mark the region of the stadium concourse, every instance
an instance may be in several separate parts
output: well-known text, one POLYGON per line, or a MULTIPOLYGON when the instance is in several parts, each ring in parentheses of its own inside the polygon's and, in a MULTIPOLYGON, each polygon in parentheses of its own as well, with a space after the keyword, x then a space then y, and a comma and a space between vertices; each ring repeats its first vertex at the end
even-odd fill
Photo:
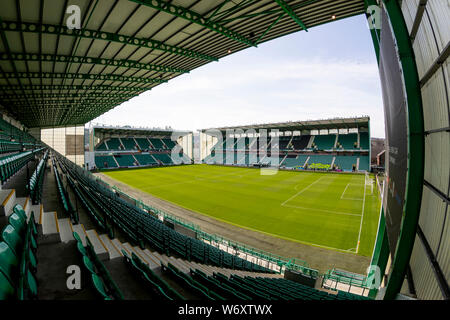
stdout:
MULTIPOLYGON (((81 0, 75 1, 33 0, 2 0, 0 15, 0 176, 0 299, 94 299, 111 300, 134 299, 183 300, 285 300, 450 299, 449 280, 449 146, 448 57, 450 53, 448 26, 450 8, 441 0, 402 1, 398 0, 179 0, 81 0), (386 123, 386 177, 376 182, 384 198, 369 267, 365 275, 333 268, 324 273, 310 267, 307 262, 270 254, 195 228, 192 223, 153 208, 95 177, 88 169, 114 170, 141 167, 179 168, 194 159, 194 133, 178 133, 166 129, 98 128, 85 140, 85 125, 111 109, 161 84, 234 53, 286 35, 357 15, 367 17, 380 72, 386 123)), ((297 177, 306 177, 312 171, 370 171, 370 127, 366 118, 362 127, 341 120, 337 123, 292 123, 271 125, 286 132, 262 142, 280 151, 266 156, 248 135, 225 135, 225 142, 205 137, 201 160, 207 163, 251 167, 275 166, 297 177), (218 158, 224 145, 231 161, 218 158)), ((366 188, 371 180, 365 173, 331 173, 327 177, 363 177, 363 214, 366 188)), ((359 232, 364 228, 362 213, 340 212, 342 220, 359 219, 359 232)), ((348 188, 344 186, 340 201, 346 197, 348 188)), ((358 238, 353 251, 358 254, 360 242, 358 238)))

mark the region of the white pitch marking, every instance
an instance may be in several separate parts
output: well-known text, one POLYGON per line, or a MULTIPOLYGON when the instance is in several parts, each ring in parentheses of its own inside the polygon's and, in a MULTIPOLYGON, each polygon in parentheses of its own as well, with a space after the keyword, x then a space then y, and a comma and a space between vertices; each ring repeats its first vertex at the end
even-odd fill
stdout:
POLYGON ((363 201, 363 198, 344 197, 344 195, 349 185, 364 186, 360 184, 351 183, 349 182, 343 192, 340 198, 342 200, 350 200, 359 201, 363 201))
POLYGON ((350 183, 348 183, 343 192, 340 198, 341 199, 343 199, 343 197, 350 183))
POLYGON ((358 253, 360 242, 360 238, 362 229, 364 213, 365 203, 366 190, 366 186, 364 186, 364 193, 362 209, 361 219, 359 232, 357 244, 356 251, 356 253, 358 253))
POLYGON ((322 177, 318 179, 300 191, 292 196, 281 204, 281 206, 285 206, 285 204, 299 195, 305 191, 318 182, 326 176, 322 176, 322 177))
POLYGON ((327 213, 338 214, 343 215, 356 216, 360 217, 361 216, 360 214, 356 214, 343 212, 334 211, 322 209, 313 208, 298 206, 286 204, 285 204, 281 206, 287 207, 299 209, 304 209, 308 210, 319 211, 327 213))

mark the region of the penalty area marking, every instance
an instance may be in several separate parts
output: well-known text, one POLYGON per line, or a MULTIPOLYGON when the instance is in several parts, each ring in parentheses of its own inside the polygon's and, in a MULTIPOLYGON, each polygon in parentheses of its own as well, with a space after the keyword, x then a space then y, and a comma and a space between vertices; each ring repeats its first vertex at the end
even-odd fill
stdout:
POLYGON ((349 186, 349 185, 364 186, 365 188, 365 185, 362 185, 349 182, 345 188, 340 198, 342 200, 350 200, 359 201, 363 201, 363 198, 344 197, 344 195, 349 186))

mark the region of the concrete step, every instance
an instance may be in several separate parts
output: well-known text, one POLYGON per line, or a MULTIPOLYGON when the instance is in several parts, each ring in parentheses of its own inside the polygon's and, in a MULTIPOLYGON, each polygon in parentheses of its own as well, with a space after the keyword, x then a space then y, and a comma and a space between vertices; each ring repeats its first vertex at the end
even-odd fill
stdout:
POLYGON ((111 240, 112 242, 118 250, 122 253, 122 249, 123 250, 127 253, 127 255, 131 257, 131 252, 125 247, 123 243, 122 243, 116 238, 111 240))
POLYGON ((67 242, 75 240, 73 236, 72 225, 70 219, 66 218, 67 219, 62 219, 58 221, 59 227, 59 231, 61 242, 67 243, 67 242))
POLYGON ((93 247, 95 252, 100 260, 105 261, 105 260, 109 260, 109 253, 106 247, 94 229, 86 231, 86 235, 93 247))
POLYGON ((80 224, 76 224, 78 225, 72 225, 72 232, 76 232, 79 236, 81 239, 83 246, 85 246, 87 245, 86 238, 86 232, 84 228, 84 225, 80 224))
POLYGON ((31 210, 31 205, 30 198, 28 197, 23 197, 21 198, 16 198, 16 202, 14 206, 13 207, 18 204, 21 205, 25 212, 27 216, 28 217, 29 217, 31 210))
POLYGON ((106 247, 109 253, 109 257, 110 261, 112 259, 118 258, 123 256, 121 251, 119 250, 121 249, 116 247, 116 246, 108 236, 107 234, 103 234, 99 236, 101 240, 106 247))
POLYGON ((179 262, 178 260, 173 257, 167 257, 167 261, 166 264, 170 262, 173 265, 179 270, 184 273, 187 273, 191 270, 184 265, 180 263, 179 262))
POLYGON ((154 269, 159 267, 159 264, 153 259, 149 256, 140 248, 136 246, 132 248, 135 250, 135 251, 139 256, 142 259, 146 262, 151 269, 154 269))
POLYGON ((203 272, 204 273, 209 276, 212 276, 212 272, 203 265, 193 262, 192 262, 188 269, 191 268, 195 270, 196 269, 203 272))
POLYGON ((131 244, 127 242, 128 243, 123 243, 123 246, 126 250, 128 254, 129 252, 130 258, 132 254, 132 253, 136 254, 139 258, 145 262, 146 262, 140 255, 131 245, 131 244))
POLYGON ((141 254, 138 249, 140 248, 136 247, 132 247, 129 243, 125 243, 124 242, 123 247, 126 248, 126 249, 130 256, 131 256, 132 252, 133 253, 145 263, 148 265, 150 265, 149 259, 148 257, 141 254))
POLYGON ((16 203, 16 193, 15 189, 7 189, 3 190, 0 190, 0 204, 1 202, 0 209, 0 216, 9 216, 12 212, 13 207, 16 203))
POLYGON ((193 262, 189 262, 181 259, 180 258, 176 258, 176 262, 177 261, 179 265, 183 266, 184 269, 188 272, 190 272, 190 268, 195 269, 194 264, 193 266, 193 262))
POLYGON ((42 242, 45 243, 55 243, 60 242, 59 230, 59 226, 56 212, 44 212, 41 216, 42 229, 42 233, 44 236, 42 242))
POLYGON ((154 268, 155 266, 154 262, 144 253, 143 252, 138 246, 134 246, 133 249, 136 255, 150 267, 150 268, 154 268))
POLYGON ((58 224, 57 213, 55 212, 44 212, 41 220, 43 229, 43 234, 46 235, 56 234, 59 232, 58 229, 58 224))
POLYGON ((31 212, 34 212, 34 215, 35 223, 39 224, 41 209, 41 205, 32 205, 31 202, 26 206, 28 206, 30 207, 29 214, 27 217, 29 219, 31 215, 31 212))
POLYGON ((147 255, 154 263, 157 267, 160 267, 160 261, 150 250, 146 249, 142 251, 144 252, 143 253, 147 255))
POLYGON ((159 253, 155 251, 156 252, 152 252, 152 253, 158 260, 159 261, 165 264, 166 265, 167 265, 168 259, 168 257, 164 255, 162 255, 159 253))

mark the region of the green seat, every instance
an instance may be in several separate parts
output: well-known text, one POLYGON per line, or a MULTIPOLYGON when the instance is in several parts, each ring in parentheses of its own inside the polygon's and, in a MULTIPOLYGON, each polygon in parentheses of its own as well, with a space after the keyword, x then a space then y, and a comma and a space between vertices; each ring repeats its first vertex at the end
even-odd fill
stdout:
POLYGON ((28 224, 29 224, 31 229, 34 236, 36 237, 38 233, 35 221, 35 217, 34 212, 33 210, 30 215, 30 220, 29 218, 28 224))
POLYGON ((82 241, 80 237, 77 232, 76 233, 74 230, 73 235, 74 238, 77 242, 82 243, 82 241))
POLYGON ((101 278, 95 274, 92 274, 92 281, 97 292, 101 295, 103 299, 110 299, 110 296, 107 294, 106 289, 103 282, 101 278))
POLYGON ((123 249, 121 251, 124 257, 128 259, 130 259, 130 257, 129 257, 127 252, 123 249))
POLYGON ((37 268, 37 261, 33 251, 28 248, 25 248, 22 254, 20 270, 21 274, 25 274, 29 267, 30 267, 35 271, 37 268))
POLYGON ((29 271, 27 274, 27 279, 28 289, 33 296, 37 296, 37 283, 35 278, 31 272, 29 271))
POLYGON ((18 260, 14 253, 8 245, 8 244, 4 242, 0 242, 0 272, 4 272, 3 273, 8 279, 11 283, 14 283, 13 278, 14 280, 14 273, 18 266, 18 260))
POLYGON ((30 247, 34 250, 38 249, 37 248, 37 242, 35 238, 35 235, 33 235, 33 232, 31 227, 28 231, 27 237, 29 241, 30 247))
POLYGON ((18 256, 20 252, 20 247, 22 244, 22 240, 19 234, 15 228, 11 225, 7 225, 4 229, 2 233, 2 237, 3 239, 13 251, 16 256, 18 256))
POLYGON ((96 274, 95 267, 92 262, 87 256, 83 256, 83 262, 85 266, 92 274, 96 274))
POLYGON ((0 300, 14 299, 15 297, 15 290, 13 286, 5 275, 0 271, 0 300))
POLYGON ((85 248, 85 246, 84 248, 81 242, 77 242, 77 248, 80 253, 84 256, 87 256, 87 252, 85 248))
POLYGON ((33 274, 29 271, 25 275, 21 277, 21 280, 19 286, 18 296, 19 300, 23 300, 32 299, 36 297, 37 297, 37 283, 35 278, 33 274))
POLYGON ((23 208, 20 204, 18 204, 14 206, 13 211, 15 213, 21 216, 24 220, 25 222, 27 219, 27 217, 24 209, 23 208))
POLYGON ((9 218, 8 220, 9 224, 13 226, 20 234, 21 235, 23 235, 27 225, 26 223, 26 219, 24 219, 18 214, 17 213, 13 213, 9 218))

